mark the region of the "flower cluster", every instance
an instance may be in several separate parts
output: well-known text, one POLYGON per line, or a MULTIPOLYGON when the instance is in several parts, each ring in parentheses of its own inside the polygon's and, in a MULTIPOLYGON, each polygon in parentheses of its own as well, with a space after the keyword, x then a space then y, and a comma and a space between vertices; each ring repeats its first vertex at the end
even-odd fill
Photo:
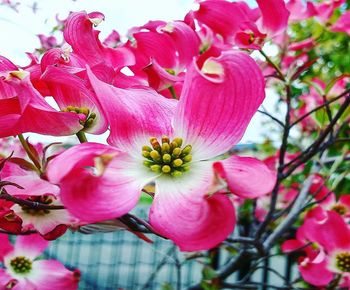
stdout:
MULTIPOLYGON (((3 196, 6 201, 3 206, 4 218, 11 216, 11 223, 17 232, 36 231, 47 239, 53 239, 64 233, 67 227, 76 228, 82 225, 122 217, 135 207, 146 185, 154 185, 153 200, 149 216, 150 225, 156 233, 172 240, 184 251, 205 250, 218 245, 233 232, 235 221, 233 194, 242 198, 255 198, 270 192, 275 182, 275 173, 259 160, 249 157, 225 155, 242 137, 252 117, 265 98, 265 83, 260 69, 253 58, 237 48, 259 48, 267 36, 272 37, 287 25, 288 12, 281 1, 274 1, 285 13, 276 21, 267 14, 267 3, 259 1, 259 11, 244 4, 215 1, 203 1, 198 10, 189 12, 184 21, 151 21, 143 26, 130 29, 127 41, 123 41, 115 30, 102 44, 95 29, 104 19, 104 14, 97 12, 72 12, 64 22, 64 46, 46 45, 40 60, 32 53, 30 65, 20 68, 4 57, 0 57, 0 104, 2 109, 0 113, 0 137, 18 135, 30 159, 15 154, 4 161, 1 173, 3 196), (27 132, 56 136, 77 135, 82 144, 52 155, 47 154, 47 147, 34 146, 21 135, 27 132), (233 12, 240 11, 233 19, 235 30, 222 33, 224 28, 213 23, 212 18, 218 17, 227 11, 227 4, 233 12), (85 133, 100 135, 109 130, 108 145, 87 142, 85 133), (58 106, 58 111, 46 101, 46 97, 52 97, 58 106)), ((49 38, 41 36, 45 45, 49 38)))
MULTIPOLYGON (((0 233, 34 234, 26 238, 18 237, 15 249, 6 241, 0 251, 4 268, 0 280, 8 289, 25 282, 37 288, 37 266, 43 261, 35 259, 44 246, 32 256, 16 250, 27 239, 40 240, 39 245, 62 235, 69 229, 87 233, 103 227, 127 229, 145 241, 151 240, 137 229, 172 240, 183 251, 198 251, 221 247, 234 256, 224 267, 203 278, 201 287, 255 288, 257 283, 245 284, 264 261, 264 274, 270 271, 265 256, 278 246, 298 266, 301 277, 292 282, 289 274, 285 280, 284 289, 303 281, 320 288, 350 287, 350 208, 348 168, 349 152, 349 106, 350 102, 349 75, 350 60, 343 54, 349 50, 350 1, 257 0, 257 8, 252 8, 242 1, 205 0, 197 2, 198 9, 187 12, 183 19, 169 22, 154 20, 130 29, 125 38, 114 30, 102 41, 97 28, 105 19, 101 12, 73 12, 64 20, 58 20, 57 32, 63 32, 63 43, 59 43, 53 35, 39 35, 42 47, 29 55, 31 64, 21 68, 0 55, 0 233), (267 119, 264 142, 249 147, 264 157, 263 161, 253 158, 249 150, 237 152, 238 144, 257 110, 267 119), (33 144, 23 133, 34 133, 53 136, 76 136, 81 144, 33 144), (146 196, 150 202, 148 221, 129 219, 141 196, 146 196), (276 100, 276 108, 259 108, 264 100, 266 88, 275 92, 268 101, 276 100), (225 279, 237 269, 237 265, 244 265, 237 284, 226 284, 225 279), (91 142, 91 134, 97 135, 101 142, 91 142)), ((53 280, 66 277, 67 288, 76 286, 76 275, 56 263, 58 271, 53 280)))

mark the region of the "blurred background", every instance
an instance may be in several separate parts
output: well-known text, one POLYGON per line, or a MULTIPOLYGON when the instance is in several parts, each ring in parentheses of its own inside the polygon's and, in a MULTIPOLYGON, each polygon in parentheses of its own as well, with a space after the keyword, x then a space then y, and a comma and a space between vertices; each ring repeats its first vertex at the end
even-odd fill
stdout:
MULTIPOLYGON (((84 10, 88 12, 99 11, 105 15, 105 21, 98 26, 98 30, 101 30, 101 39, 105 38, 113 29, 118 31, 121 35, 125 35, 130 27, 143 25, 150 20, 163 20, 167 21, 176 20, 182 20, 188 11, 196 9, 197 5, 195 1, 189 0, 130 0, 126 1, 122 0, 101 0, 97 1, 89 0, 70 0, 50 1, 40 0, 36 1, 30 0, 0 0, 0 55, 5 56, 17 65, 24 66, 30 62, 25 52, 31 52, 40 47, 39 34, 50 35, 57 24, 57 19, 63 20, 67 17, 70 11, 79 11, 84 10)), ((247 144, 260 143, 264 140, 263 133, 268 132, 271 136, 271 130, 264 126, 265 117, 257 113, 250 124, 246 133, 241 142, 247 144)), ((32 141, 51 142, 61 141, 74 143, 77 142, 75 137, 65 137, 61 138, 45 136, 44 138, 35 134, 30 134, 32 141)), ((264 106, 268 108, 272 108, 277 99, 271 92, 267 92, 269 97, 265 99, 264 106)), ((100 136, 88 136, 89 141, 105 142, 107 135, 100 136)), ((62 34, 56 31, 55 35, 59 43, 62 41, 62 34)), ((256 6, 256 2, 252 0, 244 1, 251 6, 256 6)))

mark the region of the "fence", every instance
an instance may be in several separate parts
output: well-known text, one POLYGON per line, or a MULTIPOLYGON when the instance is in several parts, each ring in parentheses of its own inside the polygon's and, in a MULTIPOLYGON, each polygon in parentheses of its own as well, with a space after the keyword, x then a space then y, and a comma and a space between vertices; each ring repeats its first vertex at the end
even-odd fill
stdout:
MULTIPOLYGON (((126 231, 118 231, 111 233, 101 233, 89 235, 69 232, 59 239, 53 242, 45 253, 47 257, 57 259, 64 263, 69 268, 79 268, 82 274, 80 286, 81 290, 104 290, 129 289, 133 290, 150 289, 168 289, 166 285, 171 285, 173 289, 185 289, 201 280, 203 266, 198 260, 188 259, 188 254, 179 252, 172 242, 155 236, 150 236, 155 243, 149 244, 126 231)), ((289 261, 278 257, 267 260, 270 267, 282 270, 281 274, 292 273, 289 261)), ((275 273, 269 273, 258 270, 254 275, 252 279, 256 281, 264 281, 268 279, 276 285, 284 283, 275 273)), ((224 264, 229 257, 228 253, 222 250, 219 256, 218 265, 224 264)), ((244 275, 244 269, 237 275, 233 275, 228 281, 233 282, 244 275)), ((144 208, 135 213, 141 217, 145 217, 147 209, 144 208)))

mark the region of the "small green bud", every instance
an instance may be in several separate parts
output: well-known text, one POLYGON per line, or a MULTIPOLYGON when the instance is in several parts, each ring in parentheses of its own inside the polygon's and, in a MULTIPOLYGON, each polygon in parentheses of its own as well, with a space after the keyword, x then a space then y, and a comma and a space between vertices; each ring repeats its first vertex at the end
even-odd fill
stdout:
POLYGON ((162 168, 161 167, 160 165, 156 164, 155 165, 151 165, 150 168, 153 172, 158 173, 160 173, 162 168))
POLYGON ((66 109, 67 111, 72 112, 70 111, 75 111, 75 107, 71 106, 67 106, 66 109))
POLYGON ((150 152, 148 151, 142 151, 142 156, 146 158, 149 158, 150 156, 150 152))
POLYGON ((153 137, 151 137, 150 140, 151 146, 152 144, 153 149, 159 151, 157 150, 161 150, 161 147, 158 141, 157 142, 157 138, 153 137))
POLYGON ((173 162, 173 166, 176 167, 180 167, 183 163, 184 162, 180 159, 175 159, 173 162))
POLYGON ((188 162, 192 161, 192 155, 190 154, 187 155, 182 158, 182 159, 184 162, 188 162))
POLYGON ((190 166, 188 165, 183 165, 181 168, 183 172, 188 172, 190 170, 190 166))
POLYGON ((146 151, 151 152, 152 150, 152 148, 148 146, 143 146, 142 149, 142 151, 146 151))
POLYGON ((94 121, 94 120, 89 118, 86 122, 85 120, 85 126, 83 126, 87 128, 91 127, 94 121))
POLYGON ((176 158, 177 157, 182 153, 180 152, 182 152, 180 148, 178 148, 178 147, 174 149, 172 153, 172 156, 176 158))
POLYGON ((164 163, 170 163, 172 159, 170 154, 164 154, 162 158, 164 163))
POLYGON ((171 167, 169 165, 166 165, 162 166, 162 172, 165 173, 169 173, 171 171, 171 167))
POLYGON ((173 139, 173 143, 174 141, 178 146, 176 147, 181 147, 183 142, 183 140, 184 139, 177 137, 173 139))
POLYGON ((89 118, 95 119, 96 117, 96 113, 92 112, 89 116, 89 118))
POLYGON ((170 140, 168 136, 164 135, 162 137, 162 143, 168 143, 169 145, 170 141, 170 140))
POLYGON ((89 116, 90 110, 86 107, 82 107, 80 108, 79 109, 79 113, 81 113, 87 116, 88 114, 89 116))
POLYGON ((150 153, 150 157, 155 161, 160 161, 161 159, 160 153, 158 151, 154 150, 153 149, 150 153))
POLYGON ((170 145, 173 150, 174 150, 174 149, 179 147, 177 143, 174 141, 172 141, 170 145))
POLYGON ((182 176, 182 172, 177 170, 174 171, 170 174, 175 177, 179 177, 182 176))
POLYGON ((144 165, 147 167, 149 167, 153 165, 154 163, 153 162, 148 160, 144 160, 143 162, 143 166, 144 165))
POLYGON ((187 155, 191 152, 192 148, 192 146, 190 145, 186 145, 182 150, 182 155, 187 155))
POLYGON ((169 143, 163 143, 162 145, 162 149, 161 150, 163 154, 165 153, 169 153, 170 151, 170 147, 169 143))

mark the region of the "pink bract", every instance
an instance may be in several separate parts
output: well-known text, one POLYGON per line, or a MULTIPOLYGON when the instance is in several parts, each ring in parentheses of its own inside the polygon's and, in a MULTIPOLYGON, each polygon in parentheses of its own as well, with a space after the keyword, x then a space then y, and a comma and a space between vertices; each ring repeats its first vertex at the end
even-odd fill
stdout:
POLYGON ((18 236, 14 245, 11 245, 6 235, 0 235, 1 248, 0 253, 0 260, 2 261, 5 268, 0 269, 0 288, 3 289, 9 288, 18 289, 38 289, 42 290, 57 289, 61 289, 74 290, 78 288, 79 277, 73 272, 65 268, 62 264, 55 260, 41 260, 37 259, 48 246, 48 242, 38 235, 18 236), (20 269, 16 268, 15 264, 20 262, 27 263, 20 269))
MULTIPOLYGON (((88 68, 88 75, 92 86, 107 116, 111 129, 108 143, 118 148, 92 143, 81 144, 66 151, 54 159, 48 167, 48 176, 50 181, 60 185, 63 204, 77 217, 91 222, 120 216, 126 213, 136 205, 142 189, 148 183, 155 182, 156 191, 150 213, 150 222, 157 232, 173 240, 184 251, 192 251, 212 248, 217 245, 233 231, 235 220, 235 214, 232 202, 228 196, 218 192, 217 183, 213 169, 214 158, 226 152, 240 140, 250 120, 264 98, 264 81, 258 66, 247 54, 239 52, 225 52, 216 58, 209 58, 200 68, 194 61, 187 73, 180 101, 169 100, 146 88, 119 89, 101 81, 88 68), (169 174, 156 173, 142 163, 147 160, 141 154, 150 137, 160 138, 166 134, 170 138, 181 137, 184 145, 188 144, 192 146, 189 170, 176 177, 169 174)), ((240 193, 246 197, 258 196, 271 190, 275 179, 275 174, 259 161, 242 159, 236 157, 236 164, 248 173, 240 174, 243 183, 237 186, 240 193), (268 182, 265 188, 247 187, 248 183, 244 181, 253 169, 256 181, 263 178, 268 182)), ((230 183, 234 183, 234 176, 228 170, 224 177, 230 183)), ((230 161, 222 167, 234 166, 230 161)))

